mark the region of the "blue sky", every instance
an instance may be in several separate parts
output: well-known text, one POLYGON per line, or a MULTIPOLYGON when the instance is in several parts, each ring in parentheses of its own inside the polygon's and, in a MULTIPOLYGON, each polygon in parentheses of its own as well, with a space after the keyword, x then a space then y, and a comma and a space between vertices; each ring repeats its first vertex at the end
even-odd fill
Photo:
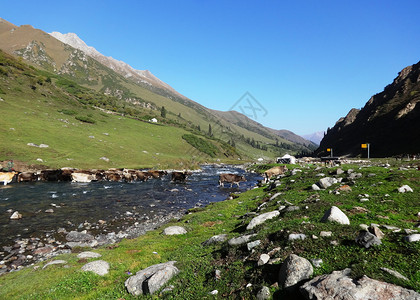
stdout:
POLYGON ((420 60, 420 0, 390 1, 386 0, 250 1, 228 1, 224 0, 202 1, 81 1, 19 1, 19 5, 12 1, 3 1, 0 16, 17 25, 29 24, 47 32, 58 31, 62 33, 74 32, 88 44, 104 54, 126 62, 137 69, 147 69, 186 96, 212 109, 229 110, 246 92, 250 93, 268 113, 258 115, 255 119, 264 125, 277 129, 287 129, 299 134, 306 134, 332 127, 339 118, 346 115, 351 108, 362 108, 371 96, 382 91, 387 84, 391 83, 401 69, 420 60))

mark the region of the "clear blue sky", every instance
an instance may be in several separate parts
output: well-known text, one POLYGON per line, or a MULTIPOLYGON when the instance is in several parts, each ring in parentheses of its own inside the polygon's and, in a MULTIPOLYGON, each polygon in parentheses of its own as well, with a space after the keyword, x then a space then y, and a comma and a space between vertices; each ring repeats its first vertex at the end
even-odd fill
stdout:
POLYGON ((382 91, 391 82, 402 68, 420 61, 420 0, 399 1, 379 0, 236 1, 221 0, 203 1, 106 1, 2 1, 0 17, 18 25, 29 24, 47 32, 58 31, 62 33, 74 32, 88 44, 104 54, 126 62, 137 69, 147 69, 186 96, 212 109, 229 110, 245 92, 250 92, 267 111, 267 115, 257 117, 258 122, 276 129, 288 129, 300 135, 325 130, 333 125, 352 108, 362 108, 371 96, 382 91))

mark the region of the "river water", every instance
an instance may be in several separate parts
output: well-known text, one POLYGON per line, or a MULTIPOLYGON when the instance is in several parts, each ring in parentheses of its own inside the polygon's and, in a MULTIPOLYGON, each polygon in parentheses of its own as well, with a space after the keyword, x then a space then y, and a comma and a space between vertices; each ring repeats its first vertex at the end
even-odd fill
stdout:
MULTIPOLYGON (((111 224, 113 220, 123 219, 141 223, 143 219, 148 220, 173 213, 178 213, 187 209, 199 206, 204 206, 210 203, 225 200, 232 193, 245 191, 253 187, 261 177, 254 173, 247 173, 242 169, 231 166, 225 166, 219 167, 207 165, 202 167, 202 171, 193 173, 185 183, 171 183, 169 175, 161 179, 152 179, 146 182, 123 183, 119 182, 96 182, 86 183, 52 182, 14 183, 0 187, 0 252, 2 247, 12 245, 16 239, 28 238, 36 236, 41 236, 55 231, 59 228, 64 228, 68 231, 77 229, 82 230, 82 224, 87 222, 95 224, 99 220, 103 220, 111 224), (246 176, 247 182, 241 182, 239 187, 231 187, 228 183, 223 187, 218 187, 218 177, 220 173, 233 173, 246 176), (16 210, 24 216, 19 220, 10 220, 10 216, 16 210), (49 209, 53 209, 53 213, 44 212, 49 209)), ((108 228, 109 231, 122 229, 123 223, 114 222, 116 228, 108 228)), ((132 225, 125 221, 126 226, 132 225)))

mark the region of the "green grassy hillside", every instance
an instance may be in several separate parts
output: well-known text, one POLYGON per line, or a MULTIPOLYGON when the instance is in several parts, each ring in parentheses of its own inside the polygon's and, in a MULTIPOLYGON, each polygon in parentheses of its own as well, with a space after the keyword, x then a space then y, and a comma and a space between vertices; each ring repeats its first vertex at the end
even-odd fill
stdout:
POLYGON ((212 161, 219 158, 230 159, 237 159, 238 155, 233 151, 230 156, 225 155, 226 144, 219 141, 201 136, 218 149, 214 158, 194 148, 181 137, 192 132, 177 126, 171 126, 159 123, 155 124, 142 120, 158 115, 129 105, 122 105, 114 98, 99 94, 58 77, 32 68, 0 51, 0 109, 1 113, 0 124, 0 160, 14 159, 33 164, 42 164, 52 167, 69 166, 83 168, 136 167, 181 167, 193 159, 197 162, 212 161), (44 144, 49 146, 45 148, 29 146, 29 142, 38 145, 44 144), (92 104, 104 107, 102 110, 95 108, 92 104), (106 157, 109 161, 104 161, 101 157, 106 157))

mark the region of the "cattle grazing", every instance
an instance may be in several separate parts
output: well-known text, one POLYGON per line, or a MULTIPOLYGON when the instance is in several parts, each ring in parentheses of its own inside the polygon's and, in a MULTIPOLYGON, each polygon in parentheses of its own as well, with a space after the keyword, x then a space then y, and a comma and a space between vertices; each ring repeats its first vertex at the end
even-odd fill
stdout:
POLYGON ((114 173, 108 172, 106 174, 106 179, 109 181, 113 181, 118 182, 122 180, 122 176, 118 173, 114 173))
POLYGON ((151 170, 150 169, 147 173, 150 178, 154 178, 156 179, 160 178, 165 175, 167 175, 167 172, 165 171, 151 170))
POLYGON ((219 175, 219 185, 223 186, 224 188, 224 182, 231 183, 231 187, 232 187, 234 183, 235 185, 236 183, 239 188, 239 182, 244 181, 246 181, 246 178, 243 176, 238 175, 234 174, 226 173, 224 173, 219 175))
POLYGON ((4 185, 6 185, 11 182, 13 181, 13 179, 17 173, 17 172, 12 171, 14 172, 0 172, 0 182, 3 182, 4 185))
POLYGON ((277 166, 270 169, 264 172, 265 180, 266 183, 271 177, 276 175, 280 175, 284 174, 288 170, 286 165, 281 165, 283 166, 277 166))
POLYGON ((17 178, 17 182, 30 182, 37 181, 38 179, 37 175, 35 173, 31 172, 21 172, 23 173, 19 173, 17 178))
POLYGON ((191 173, 189 172, 183 172, 173 171, 171 175, 171 181, 174 182, 185 182, 189 175, 191 175, 191 173))
POLYGON ((143 182, 148 180, 149 178, 148 173, 146 172, 140 171, 136 171, 135 173, 137 181, 138 180, 143 181, 143 182))
POLYGON ((62 170, 60 169, 55 169, 57 170, 50 169, 52 170, 45 170, 41 171, 40 177, 40 180, 47 181, 59 181, 59 179, 62 173, 62 170))

